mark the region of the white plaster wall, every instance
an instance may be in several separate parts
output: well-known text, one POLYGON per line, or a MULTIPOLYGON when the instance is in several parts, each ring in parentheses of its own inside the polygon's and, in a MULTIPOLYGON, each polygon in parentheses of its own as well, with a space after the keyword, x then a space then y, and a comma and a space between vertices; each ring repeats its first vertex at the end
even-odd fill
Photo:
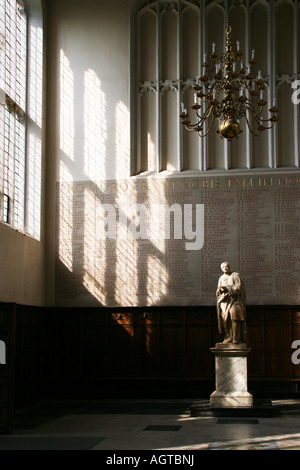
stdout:
POLYGON ((130 0, 95 1, 65 0, 63 2, 54 0, 49 3, 49 49, 50 55, 48 64, 50 93, 48 116, 48 124, 50 128, 50 139, 48 139, 48 154, 56 163, 56 180, 99 180, 130 176, 129 148, 130 134, 129 124, 130 120, 129 109, 129 36, 130 0))
POLYGON ((45 221, 46 255, 46 279, 45 292, 47 305, 55 304, 55 263, 58 243, 57 238, 57 201, 56 182, 61 181, 100 181, 130 176, 130 158, 129 151, 130 137, 129 92, 130 6, 134 0, 63 0, 51 0, 47 6, 47 104, 46 148, 47 154, 46 177, 46 217, 45 221))
POLYGON ((40 306, 44 305, 44 244, 32 238, 12 229, 4 224, 0 224, 0 253, 1 267, 0 302, 13 302, 25 305, 40 306))

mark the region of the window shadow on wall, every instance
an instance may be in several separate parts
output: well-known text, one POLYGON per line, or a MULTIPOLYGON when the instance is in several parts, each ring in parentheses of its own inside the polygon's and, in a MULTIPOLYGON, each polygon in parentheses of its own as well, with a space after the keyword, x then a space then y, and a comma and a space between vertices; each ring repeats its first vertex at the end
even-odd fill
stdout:
MULTIPOLYGON (((150 214, 154 205, 164 204, 168 207, 176 202, 176 196, 168 190, 168 183, 159 184, 149 192, 140 179, 126 178, 129 147, 128 109, 118 98, 108 103, 106 85, 89 66, 79 74, 65 52, 61 50, 60 63, 60 109, 59 122, 60 136, 59 181, 57 185, 57 200, 56 301, 57 307, 67 307, 68 313, 62 311, 62 318, 57 318, 57 367, 63 375, 83 376, 168 378, 209 377, 211 372, 211 360, 209 355, 210 337, 206 332, 211 316, 193 313, 192 317, 187 317, 186 312, 170 305, 187 305, 192 278, 186 257, 185 240, 174 237, 174 220, 170 218, 170 239, 140 237, 145 227, 141 219, 141 213, 130 212, 130 205, 140 205, 146 209, 146 215, 150 214), (114 153, 108 153, 108 140, 114 138, 114 153), (113 113, 108 112, 108 107, 115 110, 113 127, 109 121, 113 113), (115 180, 107 179, 113 166, 115 180), (200 349, 201 353, 195 358, 195 351, 200 349), (116 135, 111 137, 111 128, 116 135), (198 337, 200 328, 202 340, 198 337)), ((159 213, 160 219, 154 220, 154 225, 164 222, 159 213)))

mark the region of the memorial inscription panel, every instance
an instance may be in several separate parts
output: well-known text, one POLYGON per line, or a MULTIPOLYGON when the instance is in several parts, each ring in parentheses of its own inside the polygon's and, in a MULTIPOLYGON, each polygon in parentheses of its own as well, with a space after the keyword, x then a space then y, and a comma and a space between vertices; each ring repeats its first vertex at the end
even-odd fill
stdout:
POLYGON ((243 276, 246 286, 248 304, 298 304, 300 300, 300 240, 299 233, 300 211, 300 174, 273 173, 264 175, 252 174, 210 177, 194 176, 135 178, 120 181, 78 182, 62 182, 57 184, 57 203, 58 232, 56 290, 58 304, 83 306, 88 305, 124 306, 139 305, 215 305, 215 280, 219 277, 220 262, 225 260, 243 276), (169 233, 165 231, 169 223, 169 233))

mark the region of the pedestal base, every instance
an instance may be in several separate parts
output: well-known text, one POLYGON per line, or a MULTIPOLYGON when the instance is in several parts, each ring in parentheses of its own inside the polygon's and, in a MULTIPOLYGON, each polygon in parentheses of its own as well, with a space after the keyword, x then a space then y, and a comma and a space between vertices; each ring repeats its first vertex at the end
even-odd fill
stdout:
POLYGON ((210 405, 213 407, 249 407, 253 406, 253 396, 248 392, 247 383, 247 357, 251 350, 250 348, 247 348, 245 343, 234 344, 232 343, 217 343, 215 348, 211 348, 212 353, 215 355, 216 375, 216 389, 210 397, 210 405))
POLYGON ((231 407, 229 406, 225 407, 221 406, 211 406, 209 400, 200 399, 195 401, 191 404, 190 409, 191 417, 209 417, 232 418, 248 418, 271 417, 275 417, 279 415, 279 413, 273 405, 270 400, 254 400, 253 405, 251 406, 241 406, 243 407, 235 406, 231 407))
POLYGON ((239 392, 223 393, 215 391, 211 394, 210 399, 210 405, 217 407, 249 407, 253 406, 253 396, 248 392, 239 392))

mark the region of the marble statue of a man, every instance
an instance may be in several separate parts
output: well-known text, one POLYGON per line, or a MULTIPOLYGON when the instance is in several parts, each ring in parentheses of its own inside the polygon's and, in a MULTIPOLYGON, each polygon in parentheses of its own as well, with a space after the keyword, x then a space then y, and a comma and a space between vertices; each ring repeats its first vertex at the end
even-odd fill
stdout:
POLYGON ((223 271, 223 275, 219 278, 217 292, 216 291, 217 301, 218 326, 220 334, 224 337, 223 343, 246 343, 246 296, 243 282, 240 275, 238 273, 230 271, 230 265, 226 262, 221 263, 221 270, 223 271))

